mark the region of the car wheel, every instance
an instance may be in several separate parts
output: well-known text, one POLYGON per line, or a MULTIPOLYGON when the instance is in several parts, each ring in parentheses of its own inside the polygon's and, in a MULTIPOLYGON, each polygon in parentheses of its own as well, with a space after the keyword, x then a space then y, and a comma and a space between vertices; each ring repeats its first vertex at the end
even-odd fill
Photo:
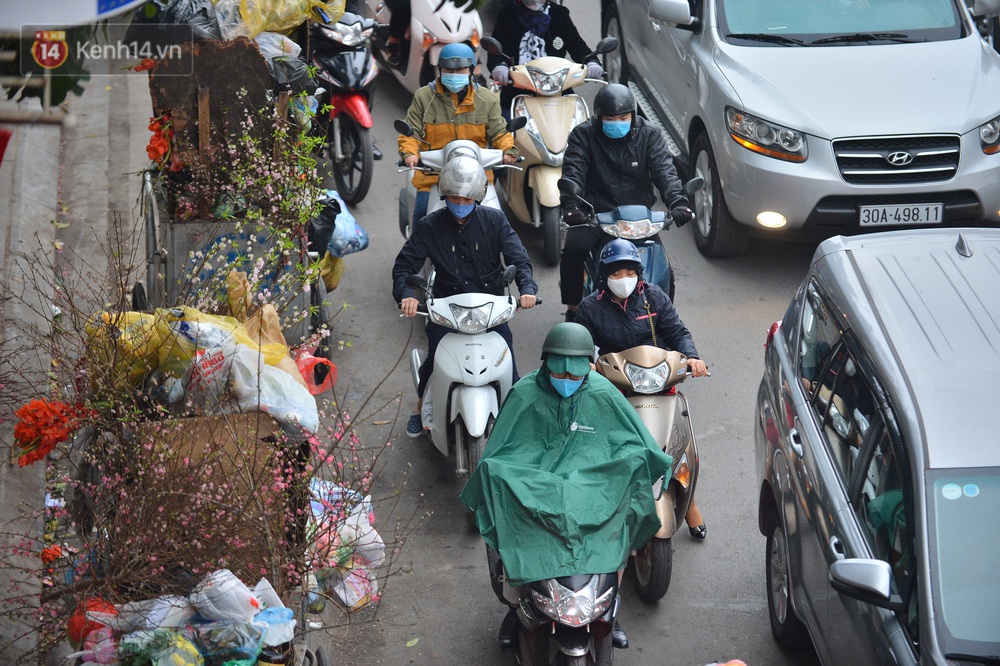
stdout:
POLYGON ((771 628, 775 641, 786 648, 799 649, 809 647, 810 639, 807 628, 795 614, 791 606, 790 589, 790 573, 787 552, 787 542, 783 526, 776 517, 772 522, 771 530, 766 541, 766 572, 768 609, 771 628))
POLYGON ((703 187, 694 194, 694 207, 695 215, 694 234, 697 247, 702 254, 709 257, 719 257, 739 255, 745 251, 749 243, 749 230, 732 218, 725 202, 714 154, 706 134, 702 132, 694 141, 692 152, 693 175, 702 177, 704 181, 703 187))
POLYGON ((613 4, 608 4, 603 13, 602 35, 617 38, 619 44, 617 49, 603 56, 604 60, 603 66, 606 73, 608 82, 627 84, 629 76, 629 70, 625 52, 625 42, 617 7, 613 4))

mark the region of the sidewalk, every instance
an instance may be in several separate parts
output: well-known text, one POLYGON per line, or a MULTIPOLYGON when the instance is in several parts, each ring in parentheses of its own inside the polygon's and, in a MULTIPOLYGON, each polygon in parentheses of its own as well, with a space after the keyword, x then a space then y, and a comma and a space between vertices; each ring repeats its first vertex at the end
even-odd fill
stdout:
MULTIPOLYGON (((43 263, 55 257, 57 240, 65 247, 59 259, 73 265, 72 271, 94 280, 94 285, 111 285, 106 258, 108 232, 118 213, 126 230, 136 221, 140 179, 137 174, 146 164, 145 146, 149 137, 147 126, 152 113, 145 74, 94 78, 86 84, 83 96, 70 96, 67 105, 76 126, 30 125, 7 126, 14 131, 0 170, 0 280, 28 302, 0 302, 0 350, 22 349, 30 338, 21 333, 26 325, 48 330, 47 314, 51 312, 45 285, 32 284, 22 271, 25 262, 43 263)), ((15 463, 0 465, 0 533, 38 533, 42 522, 23 519, 25 508, 41 509, 43 498, 43 469, 40 464, 21 469, 15 463)), ((40 394, 44 389, 45 361, 26 355, 22 371, 37 374, 40 394)), ((32 637, 18 642, 16 652, 4 651, 5 661, 12 663, 35 645, 32 637)), ((0 646, 25 629, 9 621, 0 623, 0 646)), ((7 447, 12 443, 13 423, 0 423, 0 437, 7 447)), ((0 589, 10 590, 9 573, 0 569, 0 589)), ((0 422, 20 405, 0 405, 0 422)), ((14 104, 4 101, 0 105, 10 107, 14 104)), ((30 111, 29 102, 20 107, 30 111)))

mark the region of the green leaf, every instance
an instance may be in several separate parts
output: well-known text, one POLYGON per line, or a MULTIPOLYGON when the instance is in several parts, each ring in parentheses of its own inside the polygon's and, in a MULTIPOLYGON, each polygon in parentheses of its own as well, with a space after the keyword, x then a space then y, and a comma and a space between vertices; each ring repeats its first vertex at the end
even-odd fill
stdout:
POLYGON ((411 647, 415 646, 418 642, 420 638, 413 638, 406 643, 406 647, 411 647))

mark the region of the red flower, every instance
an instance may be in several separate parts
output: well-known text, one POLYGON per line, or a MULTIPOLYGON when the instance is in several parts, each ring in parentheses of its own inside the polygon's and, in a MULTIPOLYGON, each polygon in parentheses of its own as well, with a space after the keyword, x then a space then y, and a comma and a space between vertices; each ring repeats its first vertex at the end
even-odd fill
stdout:
POLYGON ((171 140, 174 134, 171 124, 171 118, 170 114, 164 114, 157 118, 151 118, 148 128, 153 134, 147 146, 147 156, 159 166, 164 166, 168 158, 171 154, 171 140))
POLYGON ((62 557, 61 547, 58 545, 51 545, 41 551, 40 556, 43 563, 44 564, 48 565, 62 557))
POLYGON ((153 69, 156 65, 155 61, 149 58, 143 58, 139 63, 129 68, 134 71, 139 72, 145 71, 153 69))
POLYGON ((58 401, 50 402, 44 399, 33 400, 14 412, 20 421, 14 427, 15 447, 25 451, 18 459, 19 466, 23 467, 43 459, 60 443, 69 439, 71 432, 76 429, 79 420, 95 415, 93 411, 80 406, 74 407, 58 401))

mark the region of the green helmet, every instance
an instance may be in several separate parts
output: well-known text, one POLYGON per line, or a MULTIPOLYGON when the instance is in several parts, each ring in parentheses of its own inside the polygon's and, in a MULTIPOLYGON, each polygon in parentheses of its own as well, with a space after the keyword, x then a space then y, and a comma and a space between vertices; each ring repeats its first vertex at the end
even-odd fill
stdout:
POLYGON ((563 322, 555 325, 548 333, 543 344, 541 359, 545 360, 549 354, 580 357, 586 357, 592 361, 594 357, 594 344, 592 336, 586 327, 576 323, 563 322))

